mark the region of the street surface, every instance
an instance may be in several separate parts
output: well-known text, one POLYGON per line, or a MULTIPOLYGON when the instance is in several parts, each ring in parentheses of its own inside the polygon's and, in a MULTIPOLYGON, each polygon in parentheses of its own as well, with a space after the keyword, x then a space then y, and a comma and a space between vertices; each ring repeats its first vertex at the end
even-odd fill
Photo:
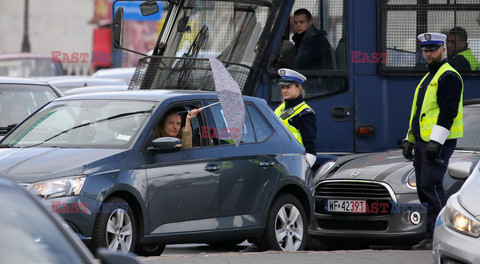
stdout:
POLYGON ((343 263, 347 264, 358 263, 367 263, 410 264, 433 263, 432 252, 428 250, 416 251, 401 249, 377 249, 355 250, 321 251, 281 252, 272 251, 262 252, 250 252, 240 253, 239 251, 247 247, 248 243, 244 242, 238 246, 226 249, 215 248, 204 244, 169 245, 161 256, 151 257, 139 257, 140 261, 145 264, 217 264, 250 264, 263 263, 267 264, 290 263, 343 263))

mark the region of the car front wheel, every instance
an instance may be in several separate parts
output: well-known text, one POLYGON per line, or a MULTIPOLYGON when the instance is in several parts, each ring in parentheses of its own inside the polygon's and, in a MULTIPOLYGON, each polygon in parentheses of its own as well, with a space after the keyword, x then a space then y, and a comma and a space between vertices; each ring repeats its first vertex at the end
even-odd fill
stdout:
POLYGON ((274 201, 268 216, 268 220, 264 236, 259 243, 259 247, 264 250, 268 250, 270 249, 284 251, 297 251, 301 250, 305 247, 307 234, 307 220, 304 208, 298 200, 298 199, 289 194, 283 194, 274 201))
POLYGON ((98 214, 96 219, 92 236, 92 245, 94 252, 100 247, 105 247, 113 251, 131 252, 134 250, 137 236, 137 231, 135 219, 132 209, 125 200, 117 197, 112 197, 104 202, 101 209, 98 214))

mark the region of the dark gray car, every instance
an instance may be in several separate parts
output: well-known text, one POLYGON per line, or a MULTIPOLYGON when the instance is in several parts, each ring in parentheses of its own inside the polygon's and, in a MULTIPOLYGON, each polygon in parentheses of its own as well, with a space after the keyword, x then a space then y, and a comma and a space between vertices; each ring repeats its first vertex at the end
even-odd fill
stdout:
POLYGON ((43 198, 43 202, 55 213, 60 214, 82 239, 94 248, 103 246, 128 251, 136 249, 139 254, 160 254, 165 244, 191 242, 217 243, 224 241, 238 243, 248 239, 267 249, 299 251, 304 247, 308 223, 313 214, 313 184, 304 149, 292 136, 262 98, 244 97, 246 111, 244 136, 238 148, 234 144, 219 104, 203 110, 192 122, 193 132, 193 148, 180 150, 180 139, 164 138, 155 139, 154 132, 164 114, 173 108, 185 115, 187 110, 204 106, 219 100, 215 93, 201 92, 162 91, 128 91, 124 92, 87 94, 66 97, 53 101, 28 118, 0 142, 0 170, 43 198))
MULTIPOLYGON (((344 156, 326 163, 318 170, 315 176, 315 198, 316 202, 315 211, 315 218, 309 229, 309 233, 320 241, 332 245, 335 240, 342 242, 349 241, 364 244, 414 244, 423 238, 425 231, 427 206, 420 204, 416 189, 415 174, 413 162, 405 159, 399 150, 392 151, 344 156)), ((444 178, 444 188, 448 197, 456 192, 461 188, 463 181, 454 179, 449 175, 457 173, 460 167, 469 172, 480 162, 480 143, 479 139, 480 131, 480 104, 476 101, 467 101, 464 110, 464 137, 458 140, 457 146, 450 160, 448 170, 444 178)))

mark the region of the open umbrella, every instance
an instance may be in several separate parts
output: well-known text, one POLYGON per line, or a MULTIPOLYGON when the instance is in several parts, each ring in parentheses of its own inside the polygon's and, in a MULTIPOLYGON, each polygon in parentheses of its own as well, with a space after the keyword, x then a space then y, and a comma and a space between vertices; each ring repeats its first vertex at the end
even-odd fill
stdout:
POLYGON ((215 89, 218 95, 225 119, 235 145, 238 147, 243 137, 243 130, 245 122, 245 108, 242 95, 239 86, 224 66, 222 62, 214 58, 209 58, 210 63, 214 79, 215 89))

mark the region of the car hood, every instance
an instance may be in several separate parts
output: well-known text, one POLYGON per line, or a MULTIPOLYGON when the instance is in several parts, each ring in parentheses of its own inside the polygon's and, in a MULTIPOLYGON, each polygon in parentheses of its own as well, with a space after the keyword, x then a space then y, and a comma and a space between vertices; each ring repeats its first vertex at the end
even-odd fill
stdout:
MULTIPOLYGON (((384 152, 376 153, 360 156, 357 158, 349 160, 341 165, 335 173, 331 173, 323 180, 343 179, 347 179, 381 181, 388 183, 396 193, 416 192, 416 190, 407 186, 407 177, 412 173, 414 173, 413 162, 405 159, 402 154, 402 150, 396 150, 384 152)), ((463 162, 467 161, 477 163, 480 157, 470 152, 455 151, 450 160, 450 164, 457 162, 463 162)))
POLYGON ((5 149, 0 149, 0 174, 4 174, 18 182, 27 183, 53 178, 76 175, 83 173, 91 173, 96 170, 103 169, 110 164, 120 161, 124 158, 128 150, 122 149, 80 149, 58 148, 7 148, 5 149))
POLYGON ((478 218, 480 217, 480 205, 478 201, 480 200, 480 176, 477 171, 476 176, 471 175, 472 179, 468 179, 465 183, 457 196, 460 203, 465 209, 473 215, 478 218))

